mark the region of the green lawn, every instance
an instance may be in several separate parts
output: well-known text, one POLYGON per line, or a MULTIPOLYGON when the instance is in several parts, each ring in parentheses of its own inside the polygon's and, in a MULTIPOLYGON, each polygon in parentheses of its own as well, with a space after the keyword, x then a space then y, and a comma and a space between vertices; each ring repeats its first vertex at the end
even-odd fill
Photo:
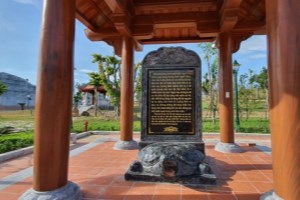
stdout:
MULTIPOLYGON (((72 132, 78 132, 76 133, 83 132, 84 130, 84 125, 85 121, 88 121, 88 129, 91 130, 113 131, 117 131, 120 130, 120 122, 117 120, 102 120, 96 117, 80 117, 75 119, 74 118, 72 132)), ((140 121, 134 121, 133 128, 134 131, 139 131, 140 129, 140 121)))
MULTIPOLYGON (((16 133, 12 133, 7 135, 0 135, 0 153, 2 153, 29 146, 33 144, 34 115, 31 115, 31 111, 11 111, 7 112, 0 112, 0 128, 6 126, 14 126, 16 133)), ((71 132, 79 133, 84 131, 84 125, 85 121, 88 121, 88 130, 113 131, 118 131, 120 128, 120 123, 118 118, 111 113, 106 114, 106 111, 101 111, 99 117, 73 117, 73 126, 71 132)), ((261 117, 253 117, 246 120, 242 118, 239 132, 252 133, 269 133, 269 121, 261 117)), ((219 132, 219 123, 218 118, 215 124, 212 123, 212 120, 203 114, 202 125, 202 132, 219 132)), ((141 122, 140 124, 139 114, 136 113, 133 127, 134 131, 140 131, 141 122)))
MULTIPOLYGON (((120 129, 120 122, 115 120, 113 121, 108 121, 100 120, 96 118, 92 117, 81 117, 75 120, 74 119, 74 123, 72 131, 75 132, 82 132, 84 129, 84 122, 88 120, 88 129, 91 130, 115 131, 116 131, 120 129)), ((240 129, 239 132, 252 133, 269 133, 269 124, 268 120, 266 120, 258 118, 252 118, 250 119, 241 121, 240 129)), ((202 132, 219 132, 219 121, 217 120, 216 124, 212 124, 212 120, 208 119, 204 119, 202 122, 202 132)), ((140 131, 140 121, 134 121, 134 131, 140 131)))

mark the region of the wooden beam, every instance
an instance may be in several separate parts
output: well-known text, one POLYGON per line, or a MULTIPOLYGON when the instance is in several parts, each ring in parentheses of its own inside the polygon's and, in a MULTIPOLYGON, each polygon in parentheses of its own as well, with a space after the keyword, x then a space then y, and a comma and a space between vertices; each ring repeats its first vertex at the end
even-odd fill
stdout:
POLYGON ((221 16, 223 12, 227 9, 238 8, 242 2, 242 0, 224 0, 224 1, 221 8, 220 9, 220 16, 221 16))
POLYGON ((86 18, 77 8, 76 13, 76 18, 88 28, 91 30, 96 30, 96 25, 91 23, 92 22, 87 19, 86 18))
POLYGON ((220 32, 228 32, 232 30, 234 28, 238 21, 238 14, 240 5, 242 1, 243 0, 225 0, 220 10, 220 32))
POLYGON ((132 36, 132 32, 130 26, 132 21, 130 16, 121 14, 114 14, 113 18, 113 22, 115 27, 119 32, 122 36, 132 36))
POLYGON ((113 13, 128 15, 128 12, 125 6, 122 1, 118 0, 103 0, 107 5, 113 13))
POLYGON ((232 30, 234 28, 238 21, 238 13, 239 9, 237 8, 234 8, 230 9, 226 9, 222 14, 220 21, 220 32, 228 32, 232 30))
POLYGON ((177 3, 176 1, 162 2, 156 3, 152 1, 145 2, 147 1, 141 2, 140 1, 135 4, 135 13, 138 15, 144 13, 150 13, 154 11, 165 10, 175 10, 173 9, 179 10, 177 9, 186 10, 191 8, 197 8, 199 12, 200 11, 216 11, 217 9, 217 1, 209 1, 211 2, 206 1, 199 2, 191 1, 181 2, 177 3))
POLYGON ((238 51, 240 47, 241 42, 247 39, 253 35, 253 34, 252 30, 251 32, 232 32, 232 45, 231 43, 232 50, 231 48, 232 53, 234 53, 238 51))
POLYGON ((92 41, 100 41, 105 39, 115 37, 113 38, 121 36, 120 35, 120 33, 113 28, 109 28, 111 29, 100 29, 93 31, 89 29, 85 29, 84 31, 87 37, 88 38, 92 41))
MULTIPOLYGON (((119 32, 115 29, 113 28, 109 28, 111 29, 99 29, 95 31, 94 31, 87 29, 84 30, 87 37, 89 39, 92 41, 104 41, 108 44, 114 47, 115 53, 120 56, 121 56, 121 49, 120 51, 122 41, 120 40, 121 36, 119 32)), ((143 47, 141 43, 135 38, 134 37, 133 43, 134 41, 134 46, 136 51, 142 51, 143 49, 143 47)))
POLYGON ((92 0, 86 1, 77 1, 76 17, 85 25, 90 29, 92 30, 96 30, 100 25, 102 27, 107 25, 107 24, 111 22, 110 18, 107 15, 109 14, 105 11, 101 11, 104 9, 101 7, 101 3, 100 3, 96 0, 92 0), (92 17, 90 20, 87 16, 92 15, 88 13, 93 13, 94 16, 98 16, 96 17, 92 17))
POLYGON ((236 24, 235 28, 233 29, 236 31, 250 31, 261 30, 266 28, 266 24, 265 22, 251 21, 243 21, 240 23, 236 24))
POLYGON ((106 42, 106 43, 114 48, 114 53, 117 55, 121 57, 122 53, 122 39, 119 37, 115 38, 111 38, 105 39, 102 41, 106 42))
POLYGON ((215 40, 215 38, 211 37, 206 38, 192 37, 185 38, 179 37, 181 38, 156 38, 149 40, 140 40, 140 43, 143 44, 164 44, 181 43, 188 43, 205 42, 211 42, 215 40))
POLYGON ((143 46, 139 41, 134 38, 133 40, 134 44, 134 47, 136 51, 143 51, 143 46))
MULTIPOLYGON (((132 14, 131 14, 121 0, 104 0, 104 1, 110 9, 111 10, 113 14, 112 19, 113 24, 114 22, 115 27, 119 32, 122 36, 132 36, 132 32, 130 27, 132 20, 132 14)), ((96 1, 100 1, 98 0, 93 0, 96 1)))
MULTIPOLYGON (((132 31, 132 35, 136 41, 148 41, 154 38, 154 29, 156 28, 168 26, 169 27, 181 27, 180 24, 184 27, 191 27, 195 26, 195 23, 176 23, 174 24, 159 24, 152 26, 154 25, 139 25, 133 26, 132 31)), ((194 41, 198 41, 207 40, 204 38, 209 38, 216 37, 218 33, 218 24, 217 22, 211 23, 207 23, 201 22, 203 23, 197 23, 197 33, 200 38, 190 38, 192 39, 184 38, 178 38, 181 42, 184 41, 189 42, 189 40, 194 41)), ((106 29, 98 29, 94 31, 87 29, 85 31, 86 35, 90 40, 95 41, 100 41, 106 39, 114 39, 118 37, 121 37, 121 35, 113 26, 112 28, 106 29)), ((159 42, 161 43, 168 39, 164 39, 159 42)), ((137 48, 137 50, 139 49, 141 48, 137 48)), ((170 39, 173 40, 173 38, 170 39)), ((156 41, 158 40, 153 40, 156 41)))
POLYGON ((206 21, 207 22, 219 21, 218 13, 216 12, 195 13, 190 12, 186 12, 184 13, 179 13, 159 14, 155 14, 142 16, 138 16, 138 15, 134 17, 133 22, 136 25, 143 25, 156 24, 177 23, 198 22, 206 21))
POLYGON ((137 25, 132 28, 132 33, 133 37, 137 40, 150 39, 154 37, 154 30, 153 25, 137 25))
POLYGON ((219 23, 217 22, 198 22, 197 25, 197 35, 202 38, 211 37, 217 37, 219 30, 219 23))
MULTIPOLYGON (((101 0, 92 0, 93 4, 93 7, 97 9, 99 14, 99 15, 106 16, 104 17, 108 20, 106 21, 112 21, 111 19, 112 13, 108 8, 107 10, 107 5, 101 0)), ((102 26, 106 25, 104 24, 102 25, 100 26, 102 26)))

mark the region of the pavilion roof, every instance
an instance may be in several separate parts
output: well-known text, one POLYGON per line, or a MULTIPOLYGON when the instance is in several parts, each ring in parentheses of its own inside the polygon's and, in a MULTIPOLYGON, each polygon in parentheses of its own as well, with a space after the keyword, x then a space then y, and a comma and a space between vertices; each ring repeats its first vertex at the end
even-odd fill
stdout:
POLYGON ((233 46, 233 52, 237 51, 239 47, 239 43, 254 34, 265 34, 265 26, 266 22, 265 15, 265 0, 76 0, 76 17, 87 27, 86 32, 87 37, 93 41, 104 41, 113 46, 115 50, 116 54, 120 55, 121 47, 121 36, 125 35, 134 37, 136 50, 141 50, 143 44, 179 43, 209 41, 216 41, 219 32, 231 32, 236 45, 233 46))
MULTIPOLYGON (((94 92, 94 86, 86 84, 86 85, 79 86, 78 89, 79 91, 84 92, 88 92, 93 94, 94 92)), ((106 93, 106 91, 103 86, 99 86, 97 89, 98 92, 102 93, 106 93)))

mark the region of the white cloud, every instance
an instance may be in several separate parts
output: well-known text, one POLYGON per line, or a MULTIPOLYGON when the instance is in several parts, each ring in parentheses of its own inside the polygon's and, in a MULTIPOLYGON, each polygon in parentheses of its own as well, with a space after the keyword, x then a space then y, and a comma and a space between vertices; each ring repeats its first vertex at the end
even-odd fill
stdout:
POLYGON ((80 69, 76 71, 84 73, 90 73, 95 71, 88 69, 80 69))
POLYGON ((265 53, 254 53, 249 57, 255 59, 267 58, 267 54, 265 53))
POLYGON ((32 5, 36 7, 37 8, 41 8, 43 3, 43 0, 12 0, 18 3, 32 5))
POLYGON ((267 45, 266 36, 254 36, 243 42, 242 43, 238 52, 243 54, 252 53, 256 51, 257 52, 266 52, 267 48, 267 45))

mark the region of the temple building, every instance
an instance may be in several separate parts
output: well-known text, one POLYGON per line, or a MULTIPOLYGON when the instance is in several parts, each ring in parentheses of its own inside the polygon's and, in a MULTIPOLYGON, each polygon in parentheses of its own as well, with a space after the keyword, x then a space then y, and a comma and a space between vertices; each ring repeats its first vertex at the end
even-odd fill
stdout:
MULTIPOLYGON (((93 86, 91 85, 85 84, 81 86, 77 89, 83 94, 82 97, 81 106, 88 106, 95 105, 95 90, 93 86)), ((112 106, 109 101, 109 100, 106 95, 106 91, 103 86, 101 86, 97 88, 98 94, 98 99, 97 97, 98 102, 98 106, 103 109, 108 109, 112 107, 112 106)))

